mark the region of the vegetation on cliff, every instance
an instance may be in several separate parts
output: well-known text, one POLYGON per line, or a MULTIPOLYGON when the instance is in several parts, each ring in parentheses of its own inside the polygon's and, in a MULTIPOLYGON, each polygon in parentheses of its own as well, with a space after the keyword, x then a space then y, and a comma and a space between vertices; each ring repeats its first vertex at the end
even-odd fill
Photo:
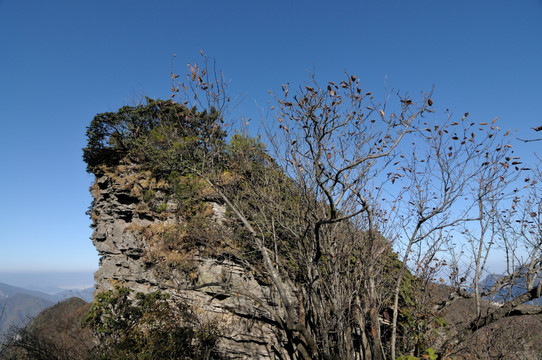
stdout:
POLYGON ((133 300, 129 297, 130 289, 120 287, 116 289, 98 294, 84 322, 98 336, 99 342, 97 347, 93 351, 96 356, 103 359, 197 359, 217 358, 212 352, 218 335, 216 327, 211 324, 199 324, 197 319, 184 304, 170 301, 166 294, 154 292, 148 294, 138 293, 133 300))
MULTIPOLYGON (((129 168, 138 173, 128 185, 142 202, 136 211, 176 219, 174 223, 154 224, 131 229, 147 242, 146 259, 163 276, 180 269, 186 276, 186 286, 220 287, 225 295, 253 297, 224 278, 202 283, 191 261, 197 256, 226 258, 242 266, 259 281, 271 286, 277 298, 275 306, 267 308, 277 332, 286 335, 286 352, 295 359, 382 359, 404 355, 421 356, 430 346, 442 356, 450 354, 473 333, 515 313, 526 313, 518 306, 541 294, 534 281, 540 269, 540 232, 536 230, 541 215, 536 196, 538 172, 528 176, 511 150, 509 132, 501 132, 495 122, 471 122, 466 114, 459 120, 436 117, 430 92, 417 100, 397 94, 397 104, 377 104, 354 75, 322 86, 314 79, 295 91, 283 84, 281 96, 276 94, 273 123, 268 126, 268 145, 239 131, 226 131, 227 98, 223 78, 214 71, 190 65, 186 84, 174 84, 178 76, 172 73, 172 100, 146 99, 146 103, 95 116, 87 132, 88 144, 83 153, 89 171, 99 176, 129 168), (493 289, 480 289, 477 285, 486 267, 486 260, 497 242, 511 254, 527 243, 530 258, 509 268, 509 274, 493 289), (483 298, 515 281, 519 272, 528 269, 530 279, 523 295, 508 300, 502 307, 483 310, 483 298), (451 328, 442 320, 446 309, 459 298, 473 296, 477 307, 471 322, 451 328), (447 276, 452 290, 448 300, 435 304, 431 292, 440 276, 447 276), (530 193, 523 202, 514 183, 521 177, 530 193), (457 253, 454 238, 466 239, 465 253, 457 253), (213 204, 227 208, 219 220, 213 204)), ((104 316, 97 316, 95 330, 104 316)))
POLYGON ((81 322, 89 310, 90 304, 79 298, 73 297, 58 303, 43 311, 31 321, 28 325, 20 327, 13 327, 5 337, 0 345, 0 359, 12 360, 27 359, 46 360, 50 359, 65 360, 96 359, 93 354, 95 345, 89 329, 81 326, 81 322))

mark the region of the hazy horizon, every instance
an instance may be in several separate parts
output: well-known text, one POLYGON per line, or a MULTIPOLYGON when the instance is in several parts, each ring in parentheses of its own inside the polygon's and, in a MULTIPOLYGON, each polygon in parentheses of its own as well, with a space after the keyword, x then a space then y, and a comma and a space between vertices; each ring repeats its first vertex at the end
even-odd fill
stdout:
POLYGON ((4 283, 16 287, 53 294, 60 290, 86 289, 94 286, 94 271, 67 271, 45 272, 12 272, 0 271, 0 283, 4 283))

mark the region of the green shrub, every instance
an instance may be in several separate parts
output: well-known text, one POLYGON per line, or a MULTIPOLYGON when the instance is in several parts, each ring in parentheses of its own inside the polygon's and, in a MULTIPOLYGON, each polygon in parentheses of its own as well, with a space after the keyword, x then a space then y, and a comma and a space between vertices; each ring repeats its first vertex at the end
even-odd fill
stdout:
POLYGON ((158 205, 155 210, 157 213, 161 213, 167 210, 167 206, 168 207, 167 203, 161 203, 163 204, 158 205))
POLYGON ((116 286, 115 290, 107 291, 97 295, 91 308, 83 323, 91 329, 95 337, 99 340, 98 355, 103 359, 187 359, 204 358, 212 353, 219 335, 218 327, 213 323, 199 324, 187 305, 170 299, 167 294, 156 292, 146 294, 138 293, 132 299, 130 289, 116 286))
MULTIPOLYGON (((425 359, 436 360, 438 357, 434 350, 432 348, 428 348, 425 354, 423 354, 421 359, 425 359)), ((420 360, 420 358, 412 355, 402 355, 398 357, 397 360, 420 360)))
POLYGON ((146 103, 134 107, 125 105, 116 112, 107 112, 96 115, 87 129, 87 145, 83 150, 83 158, 87 165, 87 172, 99 173, 101 166, 116 166, 127 156, 137 160, 156 173, 167 173, 171 171, 193 166, 218 146, 222 146, 226 134, 217 123, 219 119, 219 113, 213 108, 208 111, 197 112, 195 108, 191 109, 170 100, 157 100, 146 98, 146 103))

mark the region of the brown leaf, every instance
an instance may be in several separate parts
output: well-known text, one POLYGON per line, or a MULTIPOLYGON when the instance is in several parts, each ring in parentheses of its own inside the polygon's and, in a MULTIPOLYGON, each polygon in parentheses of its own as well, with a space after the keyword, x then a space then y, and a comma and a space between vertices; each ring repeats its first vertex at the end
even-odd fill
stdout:
POLYGON ((432 106, 433 104, 433 100, 429 98, 427 102, 429 106, 432 106))

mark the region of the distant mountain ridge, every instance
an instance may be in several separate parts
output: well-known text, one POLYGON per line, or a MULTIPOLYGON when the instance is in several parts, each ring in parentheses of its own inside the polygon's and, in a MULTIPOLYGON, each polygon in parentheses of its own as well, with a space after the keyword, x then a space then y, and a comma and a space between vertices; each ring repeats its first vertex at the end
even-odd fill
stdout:
POLYGON ((76 297, 80 298, 86 302, 91 302, 94 288, 89 288, 81 290, 76 289, 72 290, 64 290, 52 295, 42 292, 18 287, 3 283, 0 283, 0 342, 2 341, 1 337, 13 326, 21 326, 29 320, 37 315, 42 311, 58 302, 72 297, 76 297))
POLYGON ((10 297, 17 294, 24 294, 33 296, 53 301, 52 296, 48 294, 37 291, 29 290, 22 288, 17 287, 3 283, 0 283, 0 298, 5 298, 10 297))
MULTIPOLYGON (((505 287, 496 294, 490 300, 498 302, 504 302, 516 297, 528 290, 527 289, 524 279, 518 278, 515 283, 513 287, 505 287)), ((502 274, 494 274, 494 273, 486 276, 480 283, 482 289, 488 289, 492 287, 498 279, 506 275, 502 274)), ((533 305, 542 306, 542 298, 538 298, 526 303, 528 305, 533 305)), ((535 286, 541 280, 540 278, 535 282, 535 286)))

